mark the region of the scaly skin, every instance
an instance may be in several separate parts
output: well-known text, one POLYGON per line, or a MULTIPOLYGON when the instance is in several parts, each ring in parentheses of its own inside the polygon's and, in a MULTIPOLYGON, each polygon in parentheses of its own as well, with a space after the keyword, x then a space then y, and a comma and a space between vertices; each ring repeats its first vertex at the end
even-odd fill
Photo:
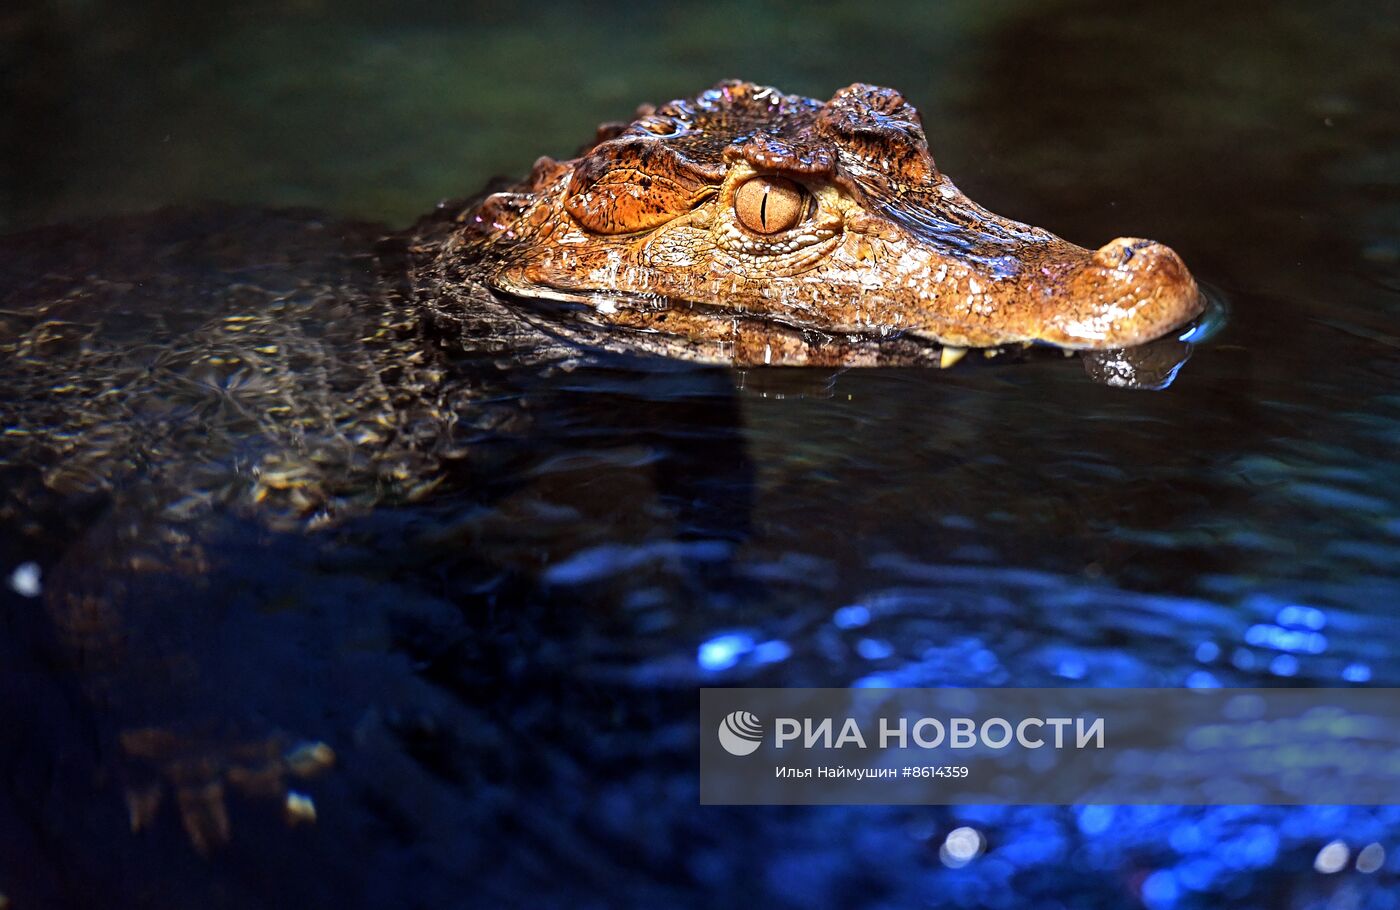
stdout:
POLYGON ((1040 341, 1070 349, 1118 349, 1153 340, 1200 314, 1203 298, 1180 258, 1164 245, 1136 238, 1118 238, 1091 252, 1048 232, 994 215, 965 197, 933 163, 917 112, 894 90, 859 84, 839 90, 827 104, 738 81, 723 83, 695 97, 644 110, 631 125, 600 128, 598 142, 571 162, 540 158, 528 180, 457 214, 463 229, 442 251, 474 264, 489 287, 516 297, 581 302, 590 307, 589 322, 679 335, 691 343, 670 353, 734 364, 814 362, 802 332, 841 337, 836 355, 814 361, 881 362, 870 341, 931 341, 961 349, 1040 341), (735 211, 736 192, 753 177, 784 177, 802 186, 810 205, 795 227, 767 235, 747 229, 735 211))

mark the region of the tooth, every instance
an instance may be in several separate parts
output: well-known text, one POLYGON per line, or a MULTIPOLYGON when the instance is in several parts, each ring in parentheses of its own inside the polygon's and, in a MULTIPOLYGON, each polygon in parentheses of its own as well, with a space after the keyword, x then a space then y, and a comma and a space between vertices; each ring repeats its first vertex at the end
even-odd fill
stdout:
POLYGON ((967 353, 967 348, 944 346, 941 352, 940 359, 940 367, 945 369, 951 367, 961 360, 967 353))

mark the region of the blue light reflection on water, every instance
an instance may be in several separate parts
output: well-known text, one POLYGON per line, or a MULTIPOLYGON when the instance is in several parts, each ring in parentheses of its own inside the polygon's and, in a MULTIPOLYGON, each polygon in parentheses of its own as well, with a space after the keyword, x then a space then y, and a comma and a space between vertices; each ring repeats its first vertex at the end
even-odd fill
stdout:
POLYGON ((702 670, 713 671, 725 670, 737 664, 741 657, 753 650, 754 644, 752 637, 738 633, 728 633, 719 635, 704 642, 698 650, 697 661, 702 670))
MULTIPOLYGON (((1020 685, 1178 685, 1204 687, 1261 685, 1270 679, 1336 685, 1370 681, 1370 663, 1357 659, 1383 617, 1287 596, 1255 592, 1234 600, 1135 594, 1106 584, 994 566, 941 566, 891 555, 875 560, 886 568, 889 588, 868 592, 831 612, 827 623, 786 639, 800 684, 838 684, 829 673, 851 672, 844 684, 867 687, 943 684, 977 685, 999 671, 1020 685), (1160 620, 1196 620, 1195 634, 1169 637, 1147 660, 1176 672, 1145 676, 1142 662, 1108 656, 1092 639, 1078 639, 1081 617, 1068 604, 1094 618, 1094 628, 1152 626, 1160 620), (984 614, 979 636, 940 637, 937 617, 952 617, 999 594, 1015 601, 1021 618, 1054 615, 1059 633, 1054 647, 1029 648, 1013 615, 984 614), (846 649, 830 651, 832 637, 846 642, 846 649), (879 670, 861 672, 861 664, 881 662, 879 670), (813 667, 818 654, 825 654, 825 670, 813 667), (925 646, 908 646, 926 637, 934 639, 925 646)), ((1400 824, 1400 807, 1160 807, 1088 805, 1074 808, 987 806, 941 809, 942 825, 910 822, 909 834, 938 841, 957 824, 973 827, 988 841, 985 855, 928 871, 928 881, 957 906, 997 906, 996 889, 1013 880, 1026 893, 1024 876, 1053 875, 1063 883, 1099 873, 1137 868, 1136 877, 1122 881, 1123 893, 1146 907, 1195 907, 1229 893, 1246 894, 1262 876, 1288 874, 1305 894, 1318 846, 1343 837, 1354 853, 1373 841, 1391 849, 1400 824)), ((1370 889, 1356 906, 1375 908, 1392 906, 1370 889)), ((850 824, 864 829, 866 809, 835 809, 852 813, 850 824)), ((760 624, 752 634, 761 638, 771 632, 760 624)))

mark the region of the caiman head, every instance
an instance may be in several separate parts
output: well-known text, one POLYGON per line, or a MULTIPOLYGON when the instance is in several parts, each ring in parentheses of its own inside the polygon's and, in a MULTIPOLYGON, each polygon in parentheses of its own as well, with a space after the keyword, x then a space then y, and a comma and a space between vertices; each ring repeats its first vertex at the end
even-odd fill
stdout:
POLYGON ((696 97, 641 110, 635 122, 601 127, 597 142, 571 161, 539 159, 529 179, 462 212, 456 253, 477 262, 491 288, 515 298, 570 303, 577 319, 612 330, 628 328, 680 339, 694 358, 738 363, 888 362, 869 353, 894 346, 954 349, 1040 342, 1069 349, 1117 349, 1151 341, 1200 313, 1202 297, 1181 259, 1164 244, 1121 237, 1090 251, 1045 231, 992 214, 969 199, 934 165, 917 111, 894 90, 856 83, 823 102, 744 82, 724 82, 696 97))

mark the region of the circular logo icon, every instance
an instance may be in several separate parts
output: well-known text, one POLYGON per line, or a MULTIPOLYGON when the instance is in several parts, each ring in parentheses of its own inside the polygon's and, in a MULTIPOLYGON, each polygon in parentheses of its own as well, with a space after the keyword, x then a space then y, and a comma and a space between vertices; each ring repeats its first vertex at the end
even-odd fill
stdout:
POLYGON ((746 711, 736 711, 727 715, 718 727, 718 736, 720 743, 728 753, 738 756, 749 755, 758 749, 761 744, 763 732, 762 723, 754 714, 746 711))

